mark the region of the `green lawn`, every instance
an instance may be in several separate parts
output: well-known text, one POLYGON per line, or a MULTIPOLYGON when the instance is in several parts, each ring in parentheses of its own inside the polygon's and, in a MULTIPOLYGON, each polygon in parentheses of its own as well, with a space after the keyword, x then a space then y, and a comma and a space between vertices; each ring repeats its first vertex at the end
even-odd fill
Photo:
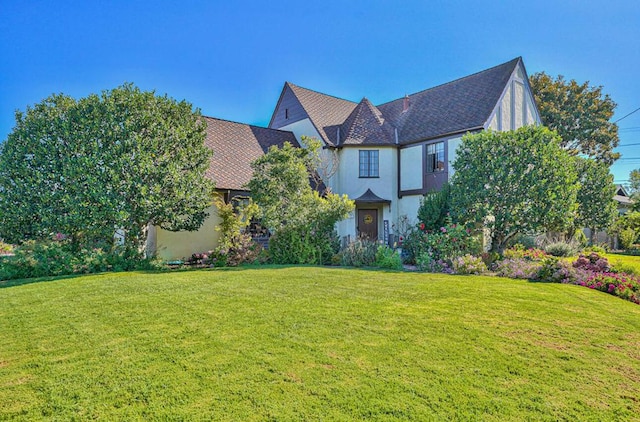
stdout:
POLYGON ((71 278, 0 288, 0 420, 269 420, 496 420, 640 420, 640 306, 600 292, 573 285, 535 283, 505 279, 307 267, 228 270, 210 270, 154 274, 120 273, 71 278))
POLYGON ((629 267, 634 268, 637 274, 640 275, 640 256, 627 255, 611 253, 604 254, 604 255, 612 265, 616 266, 622 264, 625 268, 629 267))

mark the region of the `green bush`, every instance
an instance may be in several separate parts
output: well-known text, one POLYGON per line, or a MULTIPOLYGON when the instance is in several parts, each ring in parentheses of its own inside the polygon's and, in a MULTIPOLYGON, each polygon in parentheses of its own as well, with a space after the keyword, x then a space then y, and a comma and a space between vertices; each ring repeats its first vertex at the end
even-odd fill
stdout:
POLYGON ((28 241, 16 248, 14 256, 4 257, 0 262, 0 279, 4 280, 13 279, 63 275, 92 273, 108 271, 153 270, 162 268, 158 261, 151 259, 145 259, 139 252, 119 247, 109 249, 98 247, 78 249, 65 240, 60 241, 28 241))
POLYGON ((603 254, 607 252, 607 250, 604 246, 596 245, 591 245, 586 247, 585 247, 582 252, 586 254, 593 252, 600 254, 603 254))
POLYGON ((380 245, 377 250, 376 255, 375 262, 375 266, 380 268, 400 270, 403 269, 402 261, 400 255, 394 250, 385 245, 380 245))
POLYGON ((577 247, 573 244, 565 242, 555 242, 549 244, 544 248, 545 252, 553 256, 558 257, 567 257, 575 255, 577 252, 577 247))
POLYGON ((417 214, 420 229, 429 231, 436 230, 446 225, 450 210, 451 198, 451 189, 449 184, 445 183, 439 191, 427 193, 422 199, 419 206, 417 214))
POLYGON ((330 264, 333 256, 339 249, 339 239, 334 230, 313 230, 305 226, 297 226, 289 225, 277 230, 275 234, 269 239, 269 254, 271 262, 277 264, 330 264))
POLYGON ((632 249, 634 243, 637 236, 636 231, 632 228, 627 228, 620 231, 619 236, 620 244, 623 250, 627 250, 632 249))
POLYGON ((5 243, 1 241, 0 242, 0 255, 11 254, 13 251, 13 245, 5 243))
POLYGON ((351 243, 340 252, 341 258, 341 265, 346 266, 360 267, 367 266, 374 266, 376 263, 378 248, 378 243, 367 239, 359 239, 351 243))

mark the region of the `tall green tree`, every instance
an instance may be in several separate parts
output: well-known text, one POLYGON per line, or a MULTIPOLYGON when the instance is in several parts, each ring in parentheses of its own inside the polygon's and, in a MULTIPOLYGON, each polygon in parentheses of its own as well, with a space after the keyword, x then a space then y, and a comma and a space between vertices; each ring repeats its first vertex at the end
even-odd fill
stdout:
POLYGON ((322 263, 327 261, 338 246, 334 225, 339 221, 345 219, 354 208, 354 202, 345 195, 339 195, 326 191, 321 196, 310 184, 318 173, 314 167, 318 151, 319 143, 308 142, 306 148, 297 148, 286 142, 281 148, 272 146, 267 153, 252 163, 253 176, 248 185, 253 199, 260 207, 263 213, 263 223, 275 232, 270 241, 271 257, 278 263, 322 263))
POLYGON ((588 81, 580 84, 574 80, 566 81, 562 75, 554 78, 543 72, 530 75, 530 84, 544 125, 557 132, 562 139, 561 143, 572 155, 582 154, 611 165, 620 155, 612 150, 619 144, 618 125, 609 121, 613 115, 616 104, 609 95, 602 93, 602 86, 590 86, 588 81))
POLYGON ((113 242, 114 231, 121 228, 126 234, 126 243, 132 247, 140 247, 146 239, 146 226, 152 224, 170 230, 196 230, 206 217, 205 209, 211 202, 212 184, 203 176, 209 165, 210 150, 204 146, 205 124, 198 111, 185 101, 178 102, 166 96, 158 96, 153 92, 143 92, 129 83, 118 88, 77 100, 62 94, 54 95, 16 115, 16 124, 0 151, 0 236, 16 244, 26 239, 47 237, 52 233, 64 233, 77 243, 92 241, 113 242))
POLYGON ((510 239, 517 235, 545 231, 563 231, 571 227, 576 210, 577 176, 573 158, 560 145, 561 141, 557 134, 542 126, 526 126, 515 131, 503 132, 488 131, 464 136, 454 166, 455 171, 452 181, 452 211, 456 213, 458 221, 473 221, 486 225, 491 234, 491 250, 501 252, 510 239))
POLYGON ((589 228, 591 232, 591 242, 593 242, 593 236, 596 231, 609 228, 613 223, 617 214, 617 207, 613 197, 616 191, 616 188, 613 182, 614 178, 610 172, 608 166, 595 160, 576 157, 576 165, 578 177, 579 188, 577 194, 577 201, 578 205, 577 214, 574 225, 575 229, 589 228))

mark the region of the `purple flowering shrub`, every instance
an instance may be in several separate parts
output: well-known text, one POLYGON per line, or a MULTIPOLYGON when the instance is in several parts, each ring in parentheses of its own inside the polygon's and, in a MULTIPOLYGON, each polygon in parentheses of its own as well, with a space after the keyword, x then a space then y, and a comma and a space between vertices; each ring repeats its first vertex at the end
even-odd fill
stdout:
POLYGON ((436 273, 440 273, 453 274, 453 270, 447 261, 441 259, 437 259, 427 252, 423 252, 416 260, 416 263, 419 270, 422 271, 436 273))
POLYGON ((593 252, 587 255, 580 254, 579 258, 573 263, 573 267, 596 272, 607 272, 611 271, 611 267, 607 259, 600 256, 597 252, 593 252))
POLYGON ((452 261, 452 269, 455 274, 462 274, 466 275, 471 274, 483 274, 487 272, 487 268, 482 258, 467 254, 466 255, 455 258, 452 261))
POLYGON ((535 279, 542 265, 540 262, 534 261, 521 257, 519 258, 510 258, 495 262, 493 268, 498 276, 520 279, 535 279))

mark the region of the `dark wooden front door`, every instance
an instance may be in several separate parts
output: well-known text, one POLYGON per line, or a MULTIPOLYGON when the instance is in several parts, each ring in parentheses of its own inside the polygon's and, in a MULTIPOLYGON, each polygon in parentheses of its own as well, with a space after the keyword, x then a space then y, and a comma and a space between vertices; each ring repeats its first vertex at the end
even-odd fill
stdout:
POLYGON ((357 227, 359 236, 367 238, 371 240, 378 240, 378 210, 374 209, 358 209, 358 217, 357 221, 358 227, 357 227))

